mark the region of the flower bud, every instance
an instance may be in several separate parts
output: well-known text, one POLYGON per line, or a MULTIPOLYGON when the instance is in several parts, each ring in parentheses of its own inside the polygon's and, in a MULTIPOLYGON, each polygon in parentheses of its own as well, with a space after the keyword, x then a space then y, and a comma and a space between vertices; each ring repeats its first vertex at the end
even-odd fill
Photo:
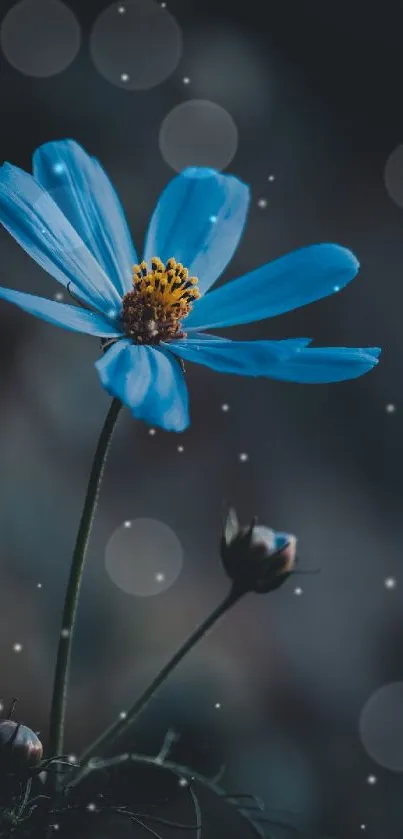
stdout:
POLYGON ((277 532, 265 527, 257 525, 255 518, 249 526, 240 526, 235 510, 231 509, 228 514, 221 543, 221 557, 225 571, 238 589, 260 593, 266 593, 279 588, 293 571, 296 563, 296 537, 289 534, 277 532))
POLYGON ((38 765, 42 758, 43 750, 42 743, 34 732, 29 728, 13 720, 0 720, 0 771, 9 774, 18 774, 34 767, 38 765))

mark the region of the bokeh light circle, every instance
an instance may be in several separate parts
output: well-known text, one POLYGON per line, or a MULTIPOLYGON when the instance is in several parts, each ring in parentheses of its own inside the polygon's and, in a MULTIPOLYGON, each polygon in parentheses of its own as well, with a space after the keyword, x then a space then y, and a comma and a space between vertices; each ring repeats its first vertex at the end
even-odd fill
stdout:
POLYGON ((36 77, 49 77, 62 72, 68 67, 77 55, 81 41, 81 30, 75 15, 61 0, 21 0, 10 9, 3 21, 0 33, 0 41, 3 52, 8 62, 23 74, 36 77))
POLYGON ((178 538, 171 528, 159 520, 147 518, 139 518, 126 521, 111 535, 105 550, 105 566, 110 579, 121 589, 127 593, 143 597, 153 596, 167 590, 176 580, 180 573, 183 563, 183 548, 178 538))
POLYGON ((171 13, 152 0, 128 0, 128 2, 117 2, 108 7, 98 16, 93 27, 90 39, 90 51, 92 59, 99 73, 111 83, 129 90, 146 90, 158 85, 171 75, 179 62, 182 52, 182 36, 180 28, 171 13))
POLYGON ((208 100, 195 100, 188 101, 177 106, 167 114, 160 128, 159 142, 161 153, 166 162, 176 171, 180 171, 188 166, 206 166, 222 170, 230 163, 236 152, 238 143, 238 131, 232 116, 221 106, 208 100))
POLYGON ((403 682, 393 682, 385 685, 372 694, 364 706, 360 716, 359 729, 361 740, 364 747, 373 760, 383 767, 395 772, 403 772, 403 682))
POLYGON ((403 208, 403 144, 401 144, 391 153, 386 163, 384 174, 384 180, 387 191, 390 197, 399 207, 403 208))

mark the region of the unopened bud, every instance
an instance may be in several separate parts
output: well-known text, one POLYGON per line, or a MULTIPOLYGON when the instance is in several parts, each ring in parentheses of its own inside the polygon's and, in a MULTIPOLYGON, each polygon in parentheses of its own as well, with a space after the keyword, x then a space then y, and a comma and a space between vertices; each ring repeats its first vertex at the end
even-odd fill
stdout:
POLYGON ((255 518, 249 526, 240 526, 235 510, 231 509, 228 514, 221 543, 221 557, 225 571, 236 587, 241 590, 262 593, 266 593, 279 588, 293 571, 296 563, 296 537, 289 534, 275 531, 269 528, 257 525, 255 518))

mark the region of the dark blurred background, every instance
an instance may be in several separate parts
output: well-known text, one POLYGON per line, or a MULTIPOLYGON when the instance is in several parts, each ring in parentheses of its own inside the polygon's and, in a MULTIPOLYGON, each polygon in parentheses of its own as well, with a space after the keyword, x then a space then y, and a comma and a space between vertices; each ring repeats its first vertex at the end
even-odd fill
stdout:
MULTIPOLYGON (((319 345, 382 346, 380 366, 363 379, 330 386, 308 386, 219 375, 188 364, 192 425, 184 435, 155 432, 123 413, 112 447, 82 589, 68 716, 67 748, 75 754, 134 699, 185 636, 225 594, 227 584, 217 559, 222 509, 230 501, 244 519, 257 513, 262 523, 297 534, 301 568, 322 568, 318 576, 296 577, 272 596, 246 598, 174 675, 122 746, 157 754, 167 728, 173 727, 182 735, 172 755, 213 776, 225 763, 224 786, 257 794, 318 834, 344 839, 363 835, 393 839, 402 837, 403 712, 401 703, 403 674, 402 475, 403 453, 402 416, 403 200, 403 10, 400 3, 290 1, 233 3, 169 1, 145 35, 137 32, 136 10, 95 0, 70 0, 62 10, 38 0, 27 5, 1 1, 3 59, 0 68, 0 157, 29 170, 34 147, 49 140, 72 136, 102 161, 121 195, 139 250, 153 204, 176 167, 192 162, 222 166, 251 184, 252 198, 249 222, 238 251, 222 280, 229 279, 300 246, 330 240, 351 248, 361 260, 360 276, 343 292, 285 316, 230 332, 239 338, 312 336, 319 345), (194 99, 220 105, 192 105, 198 129, 192 133, 186 111, 172 109, 194 99), (148 579, 148 557, 158 557, 160 585, 148 579), (170 549, 165 556, 158 546, 167 537, 170 549), (203 107, 210 114, 203 131, 203 107)), ((20 697, 19 716, 45 736, 65 583, 94 447, 109 402, 92 366, 99 353, 98 340, 65 332, 0 303, 0 691, 5 705, 12 695, 20 697)), ((53 297, 64 292, 1 232, 1 284, 53 297)))

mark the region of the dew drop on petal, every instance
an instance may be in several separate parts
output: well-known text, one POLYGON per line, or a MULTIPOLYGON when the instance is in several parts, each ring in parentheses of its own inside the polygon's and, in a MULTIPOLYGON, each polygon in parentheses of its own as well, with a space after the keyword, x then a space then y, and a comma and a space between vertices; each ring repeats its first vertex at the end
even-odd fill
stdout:
POLYGON ((79 50, 81 39, 81 31, 78 21, 70 8, 60 0, 21 0, 15 3, 5 17, 1 26, 0 39, 1 47, 8 62, 20 72, 26 75, 43 78, 53 76, 65 70, 75 58, 79 50))
POLYGON ((182 35, 178 24, 170 12, 162 10, 160 5, 153 0, 128 0, 124 5, 124 14, 120 11, 123 5, 114 3, 103 10, 95 21, 90 38, 90 51, 91 57, 99 73, 111 83, 132 90, 146 90, 156 86, 170 76, 178 64, 182 51, 182 35))
POLYGON ((178 172, 189 166, 212 167, 220 170, 225 168, 230 162, 236 153, 238 142, 238 131, 232 116, 221 106, 209 100, 193 99, 178 105, 169 112, 163 121, 160 129, 159 140, 160 150, 164 159, 172 168, 178 172))
MULTIPOLYGON (((373 693, 367 701, 362 710, 359 721, 359 732, 363 746, 372 759, 383 767, 395 772, 403 772, 403 681, 397 681, 384 685, 373 693)), ((368 783, 372 782, 368 778, 368 783)))
POLYGON ((147 518, 132 519, 128 528, 127 521, 113 532, 106 546, 105 555, 105 566, 110 579, 121 589, 129 594, 144 597, 156 595, 166 590, 175 582, 181 571, 183 563, 183 548, 178 538, 171 528, 158 520, 147 518))

